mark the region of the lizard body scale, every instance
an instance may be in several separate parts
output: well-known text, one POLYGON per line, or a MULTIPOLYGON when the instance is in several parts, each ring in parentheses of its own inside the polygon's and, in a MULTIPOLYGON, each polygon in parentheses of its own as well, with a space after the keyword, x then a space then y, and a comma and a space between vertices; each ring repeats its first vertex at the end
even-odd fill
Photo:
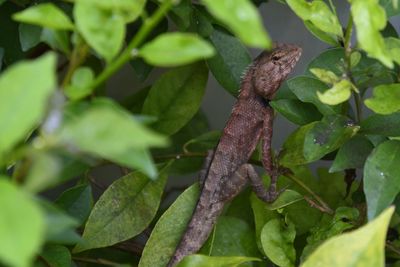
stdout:
MULTIPOLYGON (((282 82, 295 66, 301 54, 301 48, 294 45, 278 44, 270 51, 263 51, 250 66, 242 79, 239 97, 233 108, 232 113, 224 129, 218 144, 213 152, 206 161, 206 167, 200 178, 202 186, 200 197, 190 221, 167 267, 175 266, 184 256, 197 252, 207 239, 213 227, 225 204, 239 193, 249 179, 257 196, 266 201, 272 200, 276 196, 271 196, 263 187, 261 180, 250 166, 246 164, 261 138, 262 144, 263 158, 262 162, 266 172, 270 174, 272 179, 273 166, 271 156, 271 149, 273 110, 268 103, 273 97, 282 82)), ((270 191, 276 192, 276 181, 271 181, 270 191)))

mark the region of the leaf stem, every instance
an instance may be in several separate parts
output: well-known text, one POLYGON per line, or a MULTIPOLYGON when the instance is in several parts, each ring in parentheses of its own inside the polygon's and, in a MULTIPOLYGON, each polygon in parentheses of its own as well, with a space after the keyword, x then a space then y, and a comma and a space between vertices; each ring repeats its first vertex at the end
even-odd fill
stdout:
POLYGON ((331 214, 335 213, 333 211, 326 202, 322 200, 322 198, 318 195, 305 184, 297 177, 293 174, 292 173, 288 173, 284 175, 287 177, 297 184, 305 190, 311 195, 312 195, 315 200, 318 201, 318 202, 327 213, 331 214))
POLYGON ((145 39, 152 30, 160 21, 173 5, 174 0, 164 0, 160 6, 152 16, 143 21, 143 24, 137 33, 132 39, 128 45, 120 55, 103 70, 93 82, 91 86, 95 89, 102 84, 109 78, 126 63, 132 58, 134 53, 134 49, 138 48, 145 40, 145 39))
POLYGON ((70 62, 68 66, 67 72, 63 80, 61 87, 63 90, 70 82, 74 72, 84 61, 88 53, 89 49, 88 45, 80 38, 79 39, 79 40, 77 44, 76 44, 72 53, 70 62))
MULTIPOLYGON (((351 14, 350 13, 345 33, 344 42, 345 56, 345 60, 346 76, 355 87, 355 83, 351 70, 351 55, 352 51, 351 44, 351 38, 353 30, 353 19, 351 14)), ((362 119, 362 108, 361 104, 362 100, 359 92, 353 90, 353 96, 356 109, 356 122, 359 123, 362 119)))

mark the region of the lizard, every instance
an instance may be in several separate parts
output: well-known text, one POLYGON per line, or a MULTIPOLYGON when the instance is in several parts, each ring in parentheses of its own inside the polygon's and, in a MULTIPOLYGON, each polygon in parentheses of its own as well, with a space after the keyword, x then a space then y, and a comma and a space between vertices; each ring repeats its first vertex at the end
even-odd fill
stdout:
POLYGON ((276 189, 277 177, 277 169, 273 165, 271 151, 272 131, 274 115, 274 111, 269 104, 282 83, 293 69, 301 55, 301 48, 295 45, 287 44, 274 44, 272 51, 264 51, 254 59, 253 63, 249 66, 241 80, 239 96, 234 106, 230 117, 224 128, 217 146, 206 158, 203 169, 200 174, 200 196, 188 225, 174 253, 167 266, 173 267, 184 257, 198 251, 207 239, 218 217, 222 211, 225 203, 229 201, 239 193, 249 180, 253 190, 260 199, 267 202, 273 201, 279 193, 276 189), (262 143, 262 165, 271 178, 271 182, 267 191, 261 179, 251 165, 246 163, 261 139, 262 143))

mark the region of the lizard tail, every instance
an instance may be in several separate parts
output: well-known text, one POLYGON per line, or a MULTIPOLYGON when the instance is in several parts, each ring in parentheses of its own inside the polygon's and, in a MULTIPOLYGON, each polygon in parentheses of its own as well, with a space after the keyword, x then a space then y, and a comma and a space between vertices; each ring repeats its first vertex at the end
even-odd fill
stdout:
POLYGON ((202 246, 205 242, 209 236, 218 217, 222 211, 224 204, 221 202, 211 204, 211 208, 205 208, 202 204, 202 199, 200 199, 198 204, 188 225, 184 234, 177 247, 173 256, 167 266, 168 267, 172 267, 176 265, 186 256, 197 252, 202 246))

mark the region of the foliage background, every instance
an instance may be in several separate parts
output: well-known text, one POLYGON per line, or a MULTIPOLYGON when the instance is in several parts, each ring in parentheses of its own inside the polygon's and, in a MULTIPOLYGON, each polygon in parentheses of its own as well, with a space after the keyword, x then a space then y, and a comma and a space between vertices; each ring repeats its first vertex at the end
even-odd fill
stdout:
MULTIPOLYGON (((87 68, 75 70, 74 64, 81 65, 79 53, 89 50, 80 37, 66 34, 74 28, 70 21, 49 7, 40 17, 22 12, 12 17, 22 24, 8 21, 11 14, 35 2, 23 1, 0 1, 0 12, 5 31, 1 35, 0 44, 7 48, 3 64, 8 68, 0 81, 1 113, 0 154, 1 158, 0 203, 3 213, 0 219, 0 261, 11 266, 75 266, 120 265, 161 266, 165 264, 189 217, 198 193, 195 185, 186 190, 162 216, 168 200, 157 210, 167 178, 180 173, 186 181, 190 172, 198 170, 201 159, 195 159, 216 141, 216 133, 203 136, 201 140, 194 139, 207 129, 205 119, 200 113, 172 139, 175 149, 151 149, 158 164, 158 174, 149 160, 147 148, 166 145, 164 139, 148 128, 170 135, 179 130, 186 114, 196 111, 206 82, 202 65, 198 63, 188 67, 175 69, 160 78, 157 70, 146 83, 157 81, 141 107, 144 98, 140 94, 131 96, 135 88, 144 86, 139 79, 132 79, 132 69, 128 67, 111 79, 107 89, 101 87, 97 95, 111 95, 134 113, 172 116, 158 111, 167 92, 179 87, 180 78, 191 77, 193 92, 186 94, 180 104, 175 103, 174 109, 184 111, 169 124, 150 116, 137 116, 135 125, 127 112, 110 100, 97 99, 91 94, 93 78, 100 70, 100 58, 112 64, 118 49, 114 46, 125 23, 132 22, 131 11, 141 9, 121 0, 115 2, 83 0, 76 0, 75 23, 87 41, 97 53, 97 57, 91 56, 86 63, 96 74, 87 68), (56 83, 54 73, 55 56, 48 55, 31 62, 10 67, 10 51, 18 54, 20 40, 22 47, 35 48, 40 28, 29 26, 31 22, 45 27, 40 39, 72 60, 67 63, 75 73, 68 73, 61 84, 70 100, 88 99, 64 105, 64 101, 57 93, 48 104, 45 97, 56 83), (189 159, 171 162, 172 156, 162 156, 181 152, 182 141, 189 141, 182 152, 189 150, 189 159), (46 191, 80 173, 80 180, 67 183, 67 188, 77 185, 61 194, 59 190, 46 191), (141 170, 156 182, 142 174, 114 166, 110 161, 141 170), (104 192, 93 209, 92 188, 97 196, 104 192), (111 36, 96 33, 90 27, 99 27, 111 36), (114 174, 118 179, 105 191, 105 187, 114 174), (72 52, 68 46, 68 36, 78 49, 72 52), (43 199, 43 195, 52 195, 55 204, 43 199), (38 122, 43 122, 38 131, 31 131, 38 122), (102 24, 101 15, 110 20, 102 24), (100 19, 100 23, 93 25, 91 20, 100 19), (11 184, 5 175, 13 175, 11 184), (125 136, 136 136, 139 142, 125 136), (143 241, 149 239, 143 251, 143 241), (12 110, 12 116, 4 116, 12 110)), ((398 233, 399 223, 397 212, 393 217, 387 238, 386 232, 393 209, 389 208, 398 192, 398 140, 384 141, 398 134, 398 98, 383 95, 377 100, 369 102, 374 112, 388 114, 387 118, 380 115, 361 122, 361 134, 350 139, 360 127, 338 113, 357 119, 346 106, 341 110, 325 103, 347 101, 351 92, 357 96, 351 82, 361 89, 396 82, 397 64, 393 70, 385 67, 399 62, 399 41, 392 37, 387 44, 378 43, 385 18, 374 0, 353 0, 355 25, 367 34, 358 36, 358 46, 377 59, 371 60, 357 52, 344 55, 350 65, 341 70, 341 63, 328 64, 343 57, 340 49, 325 51, 306 71, 307 77, 292 79, 274 104, 276 109, 314 134, 314 141, 304 138, 304 132, 297 131, 287 140, 287 133, 296 128, 280 117, 274 140, 276 149, 286 140, 281 162, 291 167, 295 174, 288 180, 282 177, 280 185, 290 184, 290 189, 274 204, 266 206, 246 191, 227 207, 211 237, 200 252, 213 257, 197 255, 188 257, 180 266, 223 266, 250 265, 261 266, 271 262, 279 266, 315 266, 319 264, 326 266, 384 266, 384 247, 388 252, 386 261, 393 266, 399 265, 398 233), (345 193, 343 172, 328 173, 326 169, 319 169, 313 173, 320 178, 315 181, 310 172, 293 164, 314 162, 324 156, 331 160, 336 155, 327 153, 341 147, 333 166, 338 170, 360 168, 374 146, 379 147, 368 158, 364 174, 369 179, 364 188, 368 204, 367 208, 358 181, 353 185, 349 198, 343 199, 345 193), (335 83, 337 94, 319 96, 323 103, 313 95, 307 95, 307 90, 314 89, 310 81, 323 91, 335 83), (307 111, 315 110, 310 101, 318 108, 318 112, 290 115, 291 107, 281 103, 296 103, 307 111), (368 224, 349 234, 340 234, 364 225, 369 220, 368 224), (321 122, 311 122, 319 119, 320 110, 325 116, 321 122), (342 146, 349 138, 353 147, 342 146), (354 82, 345 69, 353 71, 354 82), (326 69, 345 75, 339 77, 326 69), (322 245, 326 239, 338 235, 322 245), (307 143, 303 148, 299 141, 307 143), (382 183, 377 177, 385 178, 382 183)), ((273 40, 296 43, 303 47, 304 54, 295 74, 302 74, 310 59, 331 45, 340 46, 331 36, 342 37, 341 27, 333 20, 324 28, 325 19, 332 19, 333 9, 318 17, 318 13, 333 1, 313 1, 308 5, 319 4, 315 19, 308 17, 303 1, 288 0, 292 8, 305 21, 323 29, 318 35, 328 41, 329 45, 316 41, 289 8, 274 2, 262 6, 267 27, 273 40)), ((188 34, 184 42, 150 42, 141 49, 132 51, 154 65, 163 66, 183 65, 211 55, 210 46, 188 34), (157 50, 172 49, 179 47, 179 53, 172 58, 157 50), (184 56, 185 42, 196 48, 184 56)), ((222 93, 206 96, 214 105, 201 104, 211 120, 212 128, 221 129, 229 115, 233 99, 225 90, 211 88, 216 82, 210 79, 207 91, 222 93), (226 104, 221 105, 221 98, 227 98, 226 104)), ((188 1, 170 13, 170 18, 179 30, 184 31, 188 1)), ((267 47, 264 34, 243 34, 242 41, 251 46, 267 47)), ((348 19, 348 4, 344 1, 334 1, 343 26, 348 19)), ((392 1, 381 0, 389 16, 397 14, 391 7, 392 1)), ((57 5, 71 16, 71 4, 56 1, 57 5)), ((143 20, 153 15, 156 1, 149 1, 150 12, 142 15, 143 20)), ((215 4, 220 11, 224 2, 203 1, 211 8, 215 4)), ((146 66, 136 61, 133 65, 135 70, 146 72, 146 66)), ((381 33, 385 36, 397 37, 397 33, 389 28, 381 33)), ((396 94, 399 84, 381 89, 396 94)), ((200 33, 208 38, 207 25, 202 25, 200 33)), ((224 23, 235 29, 235 20, 224 23)), ((127 40, 138 27, 133 24, 127 40)), ((252 160, 257 163, 259 159, 256 152, 252 160)), ((233 92, 232 87, 225 84, 227 91, 233 92)), ((157 30, 166 31, 162 24, 157 30)), ((246 5, 246 0, 236 2, 246 5)), ((208 62, 210 68, 216 63, 208 62)))

